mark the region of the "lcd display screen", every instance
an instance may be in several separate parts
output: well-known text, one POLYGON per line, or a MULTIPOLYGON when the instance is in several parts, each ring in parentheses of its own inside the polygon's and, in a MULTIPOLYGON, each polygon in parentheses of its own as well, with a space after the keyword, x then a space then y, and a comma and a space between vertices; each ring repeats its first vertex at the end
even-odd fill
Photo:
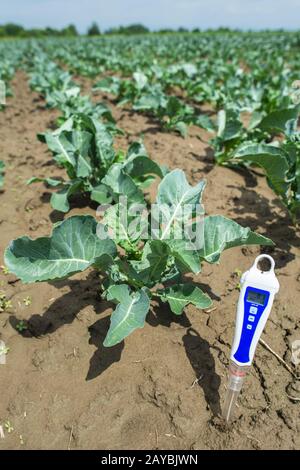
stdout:
POLYGON ((255 291, 250 290, 248 291, 247 300, 249 302, 255 303, 262 306, 263 306, 265 302, 266 298, 266 294, 259 293, 255 291))

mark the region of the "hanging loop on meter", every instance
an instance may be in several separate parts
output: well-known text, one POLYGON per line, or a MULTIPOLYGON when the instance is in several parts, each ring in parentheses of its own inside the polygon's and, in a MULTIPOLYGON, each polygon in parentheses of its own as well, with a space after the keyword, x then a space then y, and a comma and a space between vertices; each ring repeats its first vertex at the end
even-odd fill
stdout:
POLYGON ((254 266, 262 272, 265 272, 274 271, 275 266, 275 262, 273 258, 269 255, 265 254, 258 255, 254 262, 253 266, 254 266), (265 271, 262 270, 258 268, 258 263, 264 259, 268 259, 270 263, 270 269, 265 271))
POLYGON ((241 289, 237 309, 235 333, 231 353, 231 360, 238 365, 245 366, 251 364, 258 341, 261 335, 271 310, 274 298, 279 289, 279 284, 274 271, 275 262, 271 256, 262 254, 256 258, 251 268, 242 275, 241 282, 241 289), (263 271, 257 267, 258 262, 264 258, 269 260, 271 267, 269 271, 263 271))

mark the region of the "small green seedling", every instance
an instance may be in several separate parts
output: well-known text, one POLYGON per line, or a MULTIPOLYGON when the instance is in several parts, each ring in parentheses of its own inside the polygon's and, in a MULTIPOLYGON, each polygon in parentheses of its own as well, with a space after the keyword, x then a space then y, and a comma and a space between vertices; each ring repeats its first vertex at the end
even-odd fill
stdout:
POLYGON ((30 306, 32 302, 31 298, 30 296, 26 296, 23 300, 23 301, 25 305, 26 306, 30 306))
MULTIPOLYGON (((234 275, 240 279, 242 275, 242 271, 240 269, 236 268, 234 271, 234 275)), ((241 287, 241 283, 239 281, 236 286, 236 289, 240 291, 241 287)))
POLYGON ((5 355, 7 355, 10 349, 8 348, 10 347, 2 346, 0 344, 0 356, 5 355))
POLYGON ((6 311, 10 308, 12 307, 12 305, 11 301, 6 299, 6 295, 2 290, 0 293, 0 313, 6 311))
POLYGON ((0 268, 2 272, 4 275, 8 275, 9 273, 9 271, 7 267, 3 265, 1 266, 0 267, 0 268))
POLYGON ((14 429, 10 421, 8 420, 7 419, 4 423, 4 426, 5 428, 9 434, 13 432, 14 430, 14 429))
POLYGON ((18 322, 16 326, 16 328, 20 333, 24 331, 25 330, 27 330, 27 326, 25 322, 25 321, 22 320, 18 322))

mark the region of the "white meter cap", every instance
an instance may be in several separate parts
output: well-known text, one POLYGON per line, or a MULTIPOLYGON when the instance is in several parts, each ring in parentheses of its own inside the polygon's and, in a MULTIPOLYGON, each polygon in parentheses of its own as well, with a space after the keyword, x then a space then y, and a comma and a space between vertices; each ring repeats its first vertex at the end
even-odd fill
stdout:
POLYGON ((271 290, 275 295, 278 291, 280 286, 274 271, 275 265, 274 259, 270 255, 264 254, 260 254, 255 260, 251 268, 243 274, 241 280, 242 286, 247 278, 247 283, 251 283, 254 287, 255 286, 263 288, 264 286, 267 290, 271 290), (270 269, 266 271, 260 269, 258 265, 260 261, 265 259, 269 260, 270 265, 270 269))

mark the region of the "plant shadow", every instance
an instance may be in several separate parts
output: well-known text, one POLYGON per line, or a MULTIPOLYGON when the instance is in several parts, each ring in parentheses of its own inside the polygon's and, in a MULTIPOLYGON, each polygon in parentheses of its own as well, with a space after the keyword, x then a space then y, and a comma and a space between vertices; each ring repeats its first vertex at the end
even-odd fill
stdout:
MULTIPOLYGON (((82 309, 91 305, 98 314, 107 309, 107 304, 98 299, 99 278, 96 272, 91 272, 85 280, 81 280, 69 279, 60 281, 48 282, 52 285, 59 289, 63 288, 67 286, 70 290, 55 300, 42 315, 36 314, 32 315, 27 321, 27 329, 19 333, 25 337, 40 337, 45 335, 54 333, 57 329, 66 324, 71 324, 82 309)), ((13 328, 17 330, 16 326, 19 320, 15 315, 11 315, 9 321, 13 328)))
MULTIPOLYGON (((26 321, 26 329, 19 331, 18 326, 21 319, 12 314, 9 318, 10 325, 24 338, 40 337, 51 334, 64 325, 72 323, 80 312, 88 306, 92 306, 97 314, 103 313, 112 307, 112 303, 99 299, 99 277, 97 273, 92 271, 85 280, 68 279, 50 283, 60 289, 68 287, 68 291, 54 301, 42 315, 34 314, 26 321)), ((220 382, 214 367, 214 360, 211 354, 208 342, 202 339, 191 327, 191 323, 185 313, 177 316, 172 313, 167 305, 159 304, 152 309, 147 317, 147 323, 154 327, 161 326, 170 327, 175 323, 184 329, 183 341, 187 356, 196 374, 196 377, 203 376, 198 382, 204 391, 205 398, 214 415, 219 413, 219 404, 218 389, 220 382)), ((124 341, 110 348, 103 347, 103 342, 109 327, 110 315, 105 315, 92 324, 88 329, 90 337, 89 343, 97 348, 90 360, 89 368, 86 377, 87 381, 95 379, 116 362, 120 362, 124 345, 124 341)))
MULTIPOLYGON (((70 210, 75 209, 81 209, 86 208, 91 209, 96 212, 97 208, 99 204, 96 202, 91 200, 87 193, 79 193, 70 197, 69 202, 70 206, 70 210)), ((57 210, 53 209, 49 216, 52 223, 60 222, 64 220, 66 214, 57 210)), ((40 198, 41 202, 46 203, 50 203, 52 192, 45 191, 40 198)))
POLYGON ((192 279, 187 275, 186 274, 182 276, 182 278, 184 283, 191 283, 196 286, 198 287, 212 299, 212 300, 217 301, 221 301, 221 297, 214 292, 212 291, 211 286, 205 283, 196 281, 194 278, 192 279))
MULTIPOLYGON (((241 225, 250 227, 251 230, 258 231, 267 237, 273 240, 275 246, 267 246, 262 248, 262 252, 270 254, 274 257, 277 267, 281 268, 285 266, 290 262, 295 259, 296 255, 291 251, 295 248, 300 246, 300 240, 297 234, 297 230, 283 205, 280 200, 276 198, 270 201, 262 195, 257 193, 256 191, 247 187, 241 186, 239 188, 241 195, 232 199, 233 205, 231 211, 234 215, 234 220, 241 225), (278 214, 278 208, 281 208, 281 215, 278 214)), ((227 187, 237 189, 236 185, 227 187)))
POLYGON ((257 176, 254 171, 249 171, 249 169, 242 166, 230 166, 229 168, 236 173, 243 177, 247 188, 253 188, 257 186, 257 176))
POLYGON ((162 303, 157 304, 159 305, 153 307, 149 312, 146 318, 146 322, 152 327, 156 327, 160 325, 167 327, 170 327, 173 322, 179 325, 184 328, 190 327, 191 324, 188 318, 184 312, 180 315, 173 314, 168 306, 162 303))
POLYGON ((169 307, 163 304, 159 304, 150 311, 147 317, 147 323, 154 327, 161 325, 169 328, 173 322, 179 325, 186 330, 182 338, 187 357, 195 373, 198 386, 203 389, 205 399, 213 415, 217 416, 221 414, 221 410, 219 390, 221 381, 215 370, 215 361, 213 356, 210 351, 210 346, 208 342, 202 338, 192 326, 188 318, 184 312, 182 315, 175 315, 170 311, 169 307))
MULTIPOLYGON (((54 301, 43 315, 33 314, 26 322, 26 329, 19 331, 18 326, 21 320, 14 315, 9 316, 9 321, 11 325, 19 334, 25 338, 40 337, 53 333, 59 328, 64 325, 72 323, 81 310, 88 306, 92 306, 97 314, 101 314, 113 305, 109 302, 99 299, 99 278, 96 272, 91 272, 85 280, 66 280, 50 283, 58 288, 69 287, 70 290, 54 301)), ((89 343, 98 347, 90 361, 90 366, 85 380, 90 380, 97 377, 101 374, 115 362, 118 362, 121 358, 124 342, 110 348, 104 348, 103 342, 109 327, 110 317, 109 315, 98 320, 92 325, 88 329, 90 336, 89 343)))
POLYGON ((193 171, 193 175, 197 175, 199 173, 201 176, 203 173, 208 174, 215 167, 214 154, 213 150, 211 147, 207 146, 204 150, 205 153, 200 155, 199 154, 192 151, 188 152, 193 158, 194 159, 202 165, 199 169, 196 165, 196 167, 193 171))
POLYGON ((210 346, 208 342, 202 338, 194 328, 188 328, 185 335, 183 337, 183 342, 187 356, 195 373, 196 378, 196 382, 202 389, 204 393, 205 399, 213 415, 217 416, 221 414, 221 410, 219 390, 221 380, 215 370, 215 361, 213 356, 210 351, 210 346))
POLYGON ((107 316, 98 320, 92 325, 88 329, 90 336, 89 344, 96 346, 97 348, 94 354, 90 360, 90 366, 86 378, 87 381, 95 378, 100 375, 114 363, 120 361, 122 353, 124 346, 124 341, 112 347, 107 348, 103 346, 103 342, 109 328, 110 320, 110 316, 107 316))

